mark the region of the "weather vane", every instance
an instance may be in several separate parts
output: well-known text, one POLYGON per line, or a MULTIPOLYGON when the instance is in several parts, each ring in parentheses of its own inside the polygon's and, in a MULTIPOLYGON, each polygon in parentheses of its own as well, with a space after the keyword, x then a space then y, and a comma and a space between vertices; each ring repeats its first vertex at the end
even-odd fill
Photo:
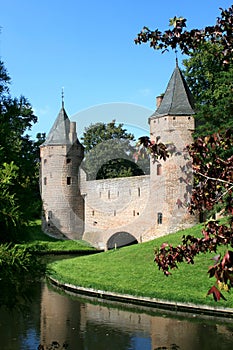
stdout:
POLYGON ((179 51, 175 50, 176 62, 177 67, 178 65, 178 52, 179 51))
POLYGON ((64 108, 64 87, 62 87, 62 91, 61 95, 62 99, 62 108, 64 108))

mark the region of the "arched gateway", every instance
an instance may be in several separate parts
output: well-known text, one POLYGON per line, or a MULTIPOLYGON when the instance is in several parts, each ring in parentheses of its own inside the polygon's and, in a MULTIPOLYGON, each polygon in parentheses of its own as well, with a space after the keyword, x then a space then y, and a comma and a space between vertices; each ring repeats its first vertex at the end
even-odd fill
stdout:
POLYGON ((110 237, 107 242, 107 249, 112 249, 130 245, 137 244, 138 242, 136 238, 134 236, 127 232, 117 232, 110 237))

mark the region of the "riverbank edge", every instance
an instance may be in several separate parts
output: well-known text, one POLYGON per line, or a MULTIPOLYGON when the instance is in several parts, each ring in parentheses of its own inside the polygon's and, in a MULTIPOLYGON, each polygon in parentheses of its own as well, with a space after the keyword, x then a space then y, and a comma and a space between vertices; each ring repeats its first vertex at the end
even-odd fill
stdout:
POLYGON ((166 300, 162 300, 155 298, 144 297, 140 297, 124 294, 100 290, 96 290, 92 288, 87 288, 74 285, 66 283, 62 283, 50 276, 47 277, 50 283, 60 289, 80 295, 99 298, 105 300, 120 302, 128 304, 159 309, 169 310, 169 311, 193 313, 202 315, 222 317, 233 318, 233 308, 214 307, 205 305, 190 303, 175 302, 166 300))

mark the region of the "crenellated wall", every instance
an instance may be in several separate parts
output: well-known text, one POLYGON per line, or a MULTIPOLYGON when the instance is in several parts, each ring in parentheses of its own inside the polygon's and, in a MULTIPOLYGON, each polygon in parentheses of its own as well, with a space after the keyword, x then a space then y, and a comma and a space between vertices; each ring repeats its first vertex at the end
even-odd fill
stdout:
POLYGON ((104 248, 109 238, 115 233, 125 232, 130 234, 135 237, 134 240, 140 241, 142 238, 144 227, 138 226, 138 223, 142 224, 143 219, 148 202, 150 190, 150 176, 137 176, 135 177, 129 177, 89 181, 81 181, 81 193, 85 199, 85 232, 83 238, 92 241, 95 245, 99 240, 98 244, 104 248), (99 242, 100 235, 102 238, 99 242))

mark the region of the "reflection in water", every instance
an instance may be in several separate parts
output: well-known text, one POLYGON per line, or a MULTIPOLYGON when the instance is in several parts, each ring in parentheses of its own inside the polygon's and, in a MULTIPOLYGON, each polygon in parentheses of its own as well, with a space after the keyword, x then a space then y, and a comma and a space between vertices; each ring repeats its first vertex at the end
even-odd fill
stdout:
POLYGON ((61 345, 59 349, 80 350, 153 350, 162 347, 168 349, 197 350, 218 349, 227 350, 232 348, 233 332, 233 323, 229 320, 225 323, 207 319, 188 318, 173 316, 166 314, 162 315, 140 311, 136 312, 135 308, 127 307, 120 305, 86 302, 82 299, 75 298, 59 293, 44 283, 31 287, 34 298, 29 310, 23 313, 0 310, 0 350, 37 350, 40 343, 45 349, 55 341, 61 345))

